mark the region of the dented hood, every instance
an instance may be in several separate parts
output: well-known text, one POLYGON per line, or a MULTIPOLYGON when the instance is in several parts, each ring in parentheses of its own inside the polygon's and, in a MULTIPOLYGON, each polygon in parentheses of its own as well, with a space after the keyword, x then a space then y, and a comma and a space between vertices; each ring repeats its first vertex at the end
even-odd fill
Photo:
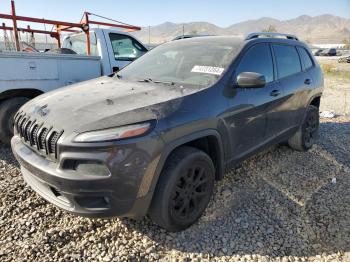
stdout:
POLYGON ((170 114, 178 109, 184 96, 188 95, 199 90, 191 88, 190 89, 160 84, 135 82, 107 77, 103 77, 53 91, 40 96, 32 100, 23 106, 21 110, 32 119, 36 119, 37 122, 44 122, 46 126, 52 126, 56 129, 61 129, 67 132, 82 132, 120 126, 149 120, 162 118, 170 114))

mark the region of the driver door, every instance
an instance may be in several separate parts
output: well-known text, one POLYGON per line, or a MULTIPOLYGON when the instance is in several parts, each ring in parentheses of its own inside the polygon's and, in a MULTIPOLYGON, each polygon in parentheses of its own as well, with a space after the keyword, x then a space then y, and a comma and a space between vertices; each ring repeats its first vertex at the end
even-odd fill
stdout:
POLYGON ((254 151, 266 143, 267 134, 267 116, 273 102, 277 98, 278 94, 282 92, 279 83, 275 81, 274 68, 271 49, 268 43, 260 43, 250 47, 243 55, 235 71, 234 78, 235 83, 238 75, 243 72, 253 72, 265 75, 266 83, 265 87, 245 88, 240 87, 235 84, 233 88, 234 93, 230 100, 230 118, 228 119, 231 139, 232 157, 231 161, 237 161, 254 151))

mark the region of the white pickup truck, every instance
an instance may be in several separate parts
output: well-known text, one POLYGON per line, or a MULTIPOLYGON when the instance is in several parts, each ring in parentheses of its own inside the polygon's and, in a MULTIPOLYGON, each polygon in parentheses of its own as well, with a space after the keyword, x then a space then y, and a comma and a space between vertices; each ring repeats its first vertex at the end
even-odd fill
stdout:
POLYGON ((45 92, 64 86, 98 77, 104 75, 108 75, 119 70, 148 51, 146 47, 134 37, 127 33, 119 31, 106 29, 91 29, 90 34, 91 56, 86 56, 86 37, 84 33, 78 33, 70 35, 64 38, 61 51, 69 51, 68 54, 55 53, 25 52, 0 52, 0 141, 7 144, 9 143, 13 133, 13 118, 19 107, 29 100, 45 92))

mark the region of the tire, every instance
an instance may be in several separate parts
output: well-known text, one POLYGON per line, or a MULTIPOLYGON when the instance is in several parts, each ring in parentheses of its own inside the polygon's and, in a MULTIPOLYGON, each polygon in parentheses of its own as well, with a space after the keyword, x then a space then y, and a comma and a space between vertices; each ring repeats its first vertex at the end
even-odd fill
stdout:
POLYGON ((317 139, 318 138, 319 124, 319 110, 316 106, 310 105, 307 109, 305 116, 301 125, 296 133, 290 138, 288 142, 290 147, 296 150, 301 151, 308 151, 313 145, 317 139))
POLYGON ((11 137, 12 139, 13 133, 14 117, 16 113, 22 105, 29 101, 29 98, 23 97, 17 97, 15 98, 7 99, 0 104, 0 141, 6 145, 10 145, 11 137))
POLYGON ((210 157, 202 151, 195 148, 185 146, 177 149, 168 157, 157 184, 149 212, 152 221, 168 231, 177 232, 186 229, 198 220, 203 213, 209 202, 212 195, 215 177, 215 170, 214 165, 210 157))

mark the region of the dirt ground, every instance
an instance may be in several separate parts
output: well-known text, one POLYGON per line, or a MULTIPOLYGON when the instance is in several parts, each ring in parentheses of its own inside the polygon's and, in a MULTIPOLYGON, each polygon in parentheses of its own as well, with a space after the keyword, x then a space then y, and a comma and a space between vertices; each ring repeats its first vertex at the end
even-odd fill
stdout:
MULTIPOLYGON (((17 163, 13 157, 9 148, 0 147, 0 261, 211 261, 350 261, 350 89, 350 80, 326 74, 326 86, 321 105, 321 111, 334 111, 336 118, 321 118, 319 142, 309 152, 303 153, 294 151, 286 146, 276 146, 244 162, 240 167, 228 174, 215 187, 215 194, 204 215, 194 226, 180 233, 168 233, 152 224, 148 217, 138 222, 127 219, 93 220, 77 217, 66 213, 47 203, 33 192, 23 181, 17 163)), ((342 70, 350 70, 349 64, 340 66, 342 70)), ((321 63, 336 63, 324 59, 321 63)))
POLYGON ((322 66, 329 66, 334 73, 326 74, 325 77, 325 89, 320 110, 323 111, 327 110, 335 112, 340 115, 350 116, 350 64, 343 63, 339 63, 334 59, 328 59, 324 57, 320 57, 319 61, 322 66), (346 77, 341 73, 347 73, 346 77))

